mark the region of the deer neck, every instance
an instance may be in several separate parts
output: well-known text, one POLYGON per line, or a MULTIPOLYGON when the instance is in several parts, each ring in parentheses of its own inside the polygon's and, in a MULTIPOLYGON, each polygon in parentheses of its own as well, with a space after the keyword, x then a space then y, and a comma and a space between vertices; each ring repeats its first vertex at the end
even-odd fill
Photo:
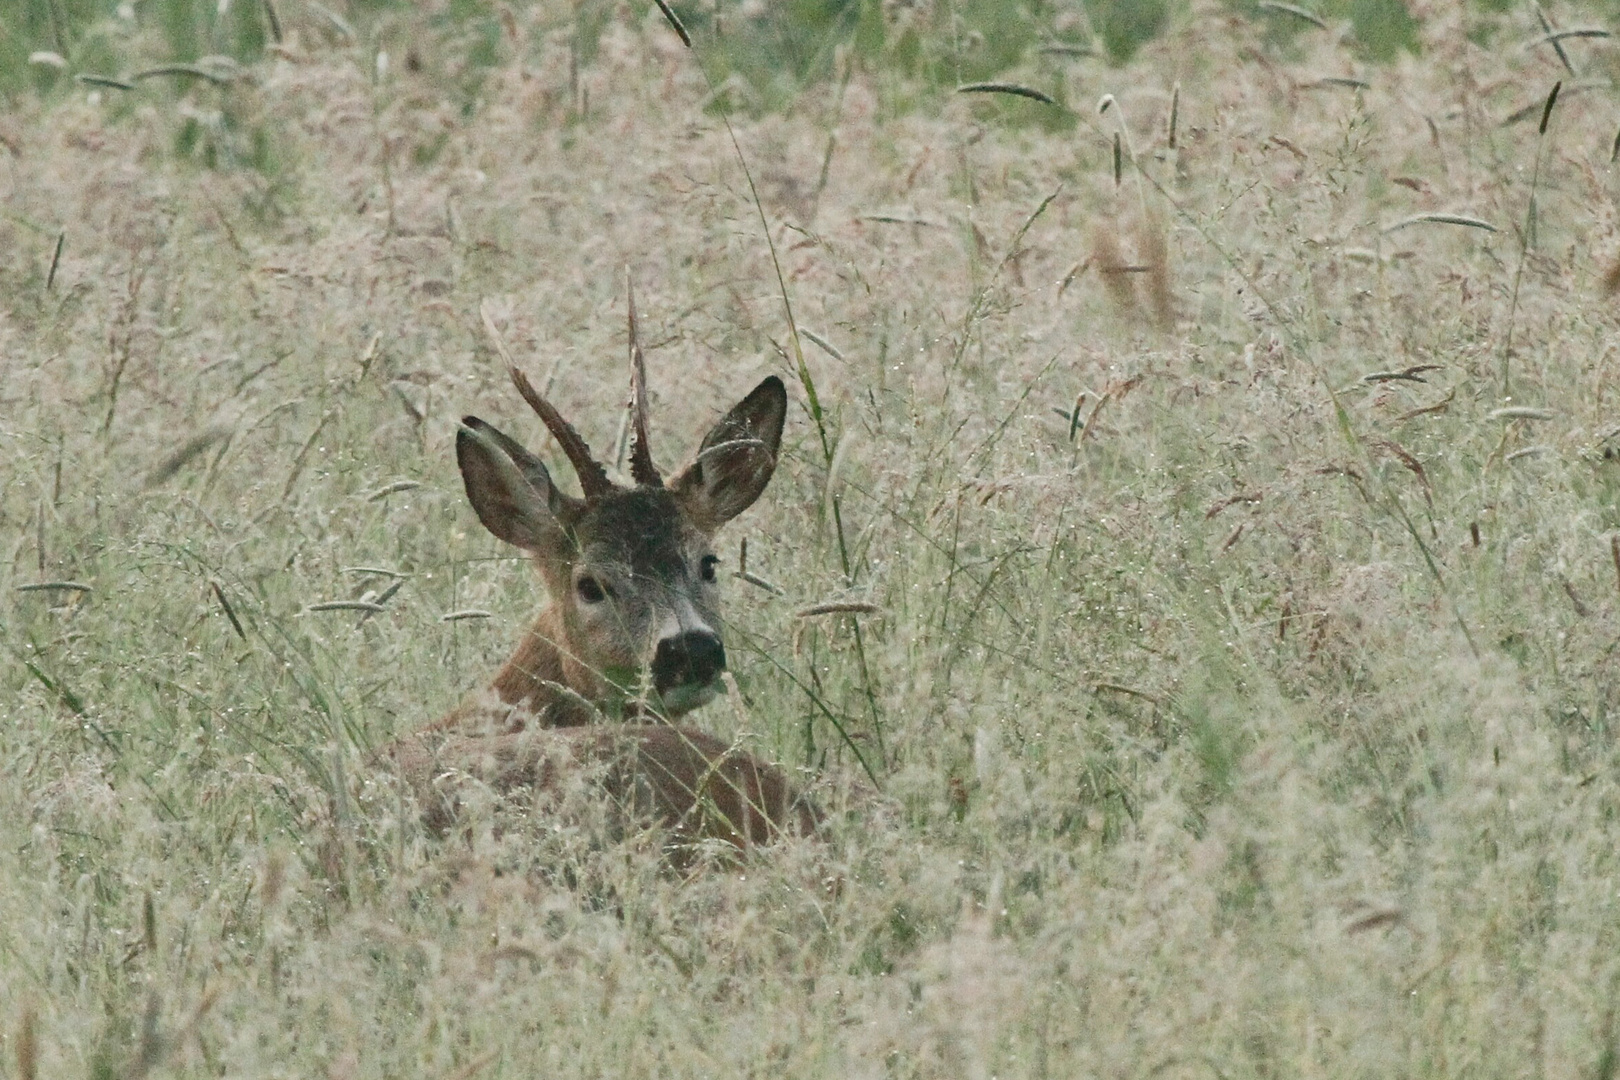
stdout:
POLYGON ((504 663, 486 689, 471 696, 441 722, 441 726, 490 733, 513 733, 530 728, 579 726, 600 719, 604 713, 614 712, 607 684, 558 644, 566 640, 559 611, 549 603, 525 632, 513 654, 504 663))

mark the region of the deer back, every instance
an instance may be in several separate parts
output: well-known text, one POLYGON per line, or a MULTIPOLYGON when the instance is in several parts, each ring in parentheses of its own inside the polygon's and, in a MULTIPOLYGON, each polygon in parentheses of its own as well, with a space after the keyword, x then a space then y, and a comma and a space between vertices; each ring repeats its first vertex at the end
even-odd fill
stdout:
POLYGON ((421 732, 394 745, 394 764, 416 798, 429 827, 442 833, 458 821, 470 780, 508 797, 519 792, 552 807, 560 806, 570 784, 582 777, 606 799, 617 830, 653 823, 665 829, 676 847, 710 839, 722 840, 742 849, 787 835, 811 835, 821 820, 814 804, 794 790, 782 771, 708 734, 686 727, 657 724, 610 724, 558 729, 535 729, 500 735, 470 735, 442 729, 421 732))

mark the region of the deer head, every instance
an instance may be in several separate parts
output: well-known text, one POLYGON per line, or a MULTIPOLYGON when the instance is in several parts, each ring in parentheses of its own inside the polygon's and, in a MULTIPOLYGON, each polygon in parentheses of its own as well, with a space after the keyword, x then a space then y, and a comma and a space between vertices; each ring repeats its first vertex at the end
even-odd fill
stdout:
POLYGON ((580 482, 580 497, 561 491, 540 459, 515 440, 474 416, 465 417, 457 436, 457 460, 468 497, 480 521, 493 535, 530 553, 551 598, 531 636, 557 654, 545 663, 565 689, 611 714, 638 700, 668 718, 705 704, 717 692, 727 659, 720 633, 717 559, 711 543, 717 530, 756 501, 774 472, 786 413, 786 391, 779 377, 767 377, 711 428, 691 462, 666 482, 653 461, 648 435, 645 365, 638 341, 633 297, 630 304, 632 487, 615 484, 578 433, 513 365, 511 380, 562 448, 580 482))

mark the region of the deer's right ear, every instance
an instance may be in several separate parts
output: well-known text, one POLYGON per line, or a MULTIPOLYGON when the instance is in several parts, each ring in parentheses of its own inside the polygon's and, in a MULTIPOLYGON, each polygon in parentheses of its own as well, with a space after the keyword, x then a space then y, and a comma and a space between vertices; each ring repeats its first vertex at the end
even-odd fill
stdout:
POLYGON ((468 498, 482 524, 497 538, 529 551, 539 551, 548 547, 563 534, 577 502, 557 489, 543 463, 517 442, 476 417, 464 417, 456 437, 457 460, 468 498))

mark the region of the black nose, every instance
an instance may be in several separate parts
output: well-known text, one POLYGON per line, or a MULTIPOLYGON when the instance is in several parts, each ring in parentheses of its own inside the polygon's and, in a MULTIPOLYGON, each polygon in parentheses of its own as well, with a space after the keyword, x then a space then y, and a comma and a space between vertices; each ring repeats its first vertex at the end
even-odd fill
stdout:
POLYGON ((710 631, 687 631, 659 641, 652 666, 655 687, 662 692, 685 686, 706 686, 714 681, 726 667, 725 651, 720 638, 710 631))

